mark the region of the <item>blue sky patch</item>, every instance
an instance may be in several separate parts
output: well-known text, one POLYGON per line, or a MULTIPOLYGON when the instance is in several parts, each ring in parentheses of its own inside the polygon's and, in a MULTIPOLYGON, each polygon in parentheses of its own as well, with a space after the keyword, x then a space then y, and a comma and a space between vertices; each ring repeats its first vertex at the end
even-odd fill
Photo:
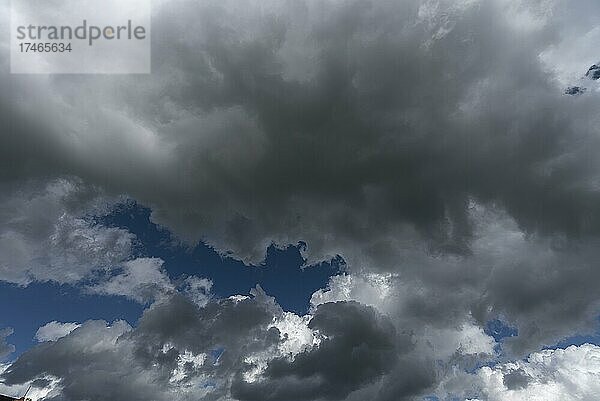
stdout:
MULTIPOLYGON (((107 216, 95 219, 98 224, 126 229, 135 234, 139 241, 135 257, 157 257, 164 260, 164 267, 171 279, 175 280, 193 275, 213 280, 212 294, 218 298, 239 294, 248 294, 249 290, 259 284, 268 295, 275 297, 284 310, 303 314, 307 312, 311 295, 317 290, 326 286, 331 276, 339 274, 343 267, 343 260, 339 258, 315 266, 305 267, 300 251, 303 243, 282 249, 272 246, 267 249, 265 261, 260 266, 249 266, 230 257, 222 256, 203 242, 192 248, 177 243, 168 231, 161 228, 150 221, 150 210, 133 203, 122 204, 107 216)), ((68 322, 82 322, 92 319, 101 319, 111 322, 122 318, 134 326, 145 307, 123 297, 84 294, 80 289, 72 286, 47 283, 32 283, 26 288, 0 282, 0 327, 12 327, 16 332, 7 340, 16 346, 16 352, 8 357, 14 358, 35 344, 34 336, 38 328, 51 321, 68 322)))

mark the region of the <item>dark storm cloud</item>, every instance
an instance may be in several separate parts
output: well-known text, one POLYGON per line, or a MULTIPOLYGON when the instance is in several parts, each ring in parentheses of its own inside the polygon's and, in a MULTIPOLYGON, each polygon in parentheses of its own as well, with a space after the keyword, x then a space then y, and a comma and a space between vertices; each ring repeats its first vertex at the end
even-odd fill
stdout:
POLYGON ((156 305, 146 312, 140 321, 138 328, 133 335, 136 343, 136 356, 149 367, 156 362, 156 358, 163 358, 165 344, 190 351, 195 354, 217 352, 225 350, 219 358, 219 365, 213 369, 228 371, 236 368, 243 363, 243 357, 253 352, 266 349, 277 344, 280 335, 276 329, 268 327, 275 315, 281 313, 280 307, 258 290, 256 299, 235 300, 229 299, 209 304, 201 309, 184 297, 176 297, 167 303, 156 305))
POLYGON ((516 390, 524 388, 529 384, 530 378, 526 373, 521 370, 514 370, 504 375, 503 380, 504 385, 510 390, 516 390))
POLYGON ((60 400, 78 400, 132 399, 136 400, 153 399, 167 399, 162 396, 160 386, 154 383, 150 374, 146 377, 135 370, 135 366, 129 358, 128 344, 119 342, 119 337, 131 329, 125 322, 117 322, 110 326, 100 321, 90 321, 78 328, 73 333, 54 342, 41 344, 24 354, 3 374, 5 384, 20 383, 41 378, 59 378, 63 387, 61 394, 48 398, 60 400))
MULTIPOLYGON (((325 399, 337 400, 345 398, 349 393, 381 378, 393 368, 398 360, 398 344, 410 345, 409 340, 397 336, 393 325, 388 319, 380 315, 372 308, 353 302, 341 302, 321 305, 312 318, 309 327, 320 332, 326 338, 316 349, 297 355, 293 361, 283 357, 272 360, 263 374, 264 380, 257 383, 248 383, 239 379, 233 384, 232 394, 236 399, 247 400, 318 400, 325 399)), ((397 396, 403 395, 398 391, 397 396)))
MULTIPOLYGON (((494 3, 480 4, 451 17, 454 29, 428 46, 424 46, 441 22, 415 20, 419 5, 413 2, 391 3, 350 2, 324 9, 316 19, 309 5, 245 17, 219 7, 205 11, 200 59, 183 60, 186 86, 174 91, 173 101, 184 107, 200 109, 240 107, 260 133, 241 127, 247 133, 235 136, 244 143, 246 135, 252 135, 253 145, 235 153, 236 145, 224 134, 215 144, 202 142, 181 152, 199 174, 211 167, 195 156, 199 150, 215 168, 207 179, 217 196, 201 196, 193 209, 180 204, 176 215, 158 202, 155 206, 156 218, 192 235, 207 220, 206 239, 241 256, 254 259, 262 257, 265 242, 305 240, 316 255, 341 253, 350 260, 354 255, 342 243, 360 244, 360 254, 374 265, 396 265, 398 257, 387 241, 404 222, 412 223, 436 250, 468 253, 471 230, 467 207, 470 199, 503 205, 527 231, 563 231, 573 236, 597 231, 596 191, 577 185, 593 160, 591 153, 572 158, 559 156, 580 149, 569 149, 569 141, 584 141, 591 132, 578 124, 578 119, 590 120, 591 105, 574 104, 554 86, 537 57, 554 35, 550 28, 525 35, 511 27, 511 20, 500 18, 502 7, 494 3), (296 50, 311 55, 313 62, 300 78, 289 72, 286 46, 297 46, 296 50), (232 229, 212 227, 214 216, 222 216, 213 223, 225 223, 232 229), (327 242, 328 235, 314 235, 324 229, 335 240, 327 242)), ((203 136, 203 118, 194 125, 166 131, 185 140, 203 136)))
MULTIPOLYGON (((227 392, 227 376, 243 365, 240 359, 257 350, 264 351, 279 341, 279 333, 267 327, 276 311, 267 312, 276 305, 262 294, 257 293, 257 298, 236 301, 224 300, 201 309, 190 301, 178 296, 155 305, 146 311, 137 328, 133 330, 126 322, 114 322, 111 326, 102 321, 89 321, 66 336, 54 342, 43 343, 26 352, 1 375, 6 385, 13 385, 39 379, 59 380, 60 390, 46 398, 60 400, 81 400, 172 399, 175 395, 179 399, 196 399, 200 394, 194 386, 187 392, 179 392, 189 380, 200 377, 201 390, 210 384, 215 399, 227 392), (187 352, 196 355, 215 350, 218 346, 225 349, 218 363, 209 357, 205 364, 182 359, 187 352), (179 365, 182 375, 175 382, 175 371, 179 365)), ((209 393, 205 399, 213 399, 209 393)))
POLYGON ((479 301, 486 305, 493 305, 493 314, 510 316, 513 322, 519 329, 519 336, 505 340, 506 346, 520 356, 533 351, 541 344, 550 346, 574 332, 593 332, 597 326, 597 316, 600 305, 593 283, 600 279, 596 263, 598 243, 594 241, 589 243, 567 246, 575 249, 552 249, 552 245, 538 244, 524 259, 516 260, 504 269, 498 269, 489 277, 495 284, 479 301), (536 247, 540 254, 535 254, 536 247))
MULTIPOLYGON (((75 174, 117 193, 126 193, 153 207, 153 217, 188 239, 205 240, 248 261, 260 261, 268 244, 307 241, 313 260, 339 253, 347 258, 377 266, 396 267, 399 253, 393 239, 403 224, 412 224, 435 251, 466 254, 473 234, 467 208, 470 200, 500 204, 529 232, 562 232, 574 237, 598 233, 597 192, 586 182, 595 169, 593 126, 584 123, 594 118, 596 95, 577 102, 563 95, 537 56, 555 40, 557 28, 551 24, 540 28, 514 25, 518 12, 535 14, 544 10, 541 5, 523 3, 516 12, 502 2, 468 3, 386 2, 299 3, 273 2, 268 5, 177 1, 156 6, 153 74, 148 77, 50 78, 46 88, 65 103, 41 106, 49 115, 67 107, 69 119, 35 129, 14 113, 4 131, 25 130, 5 140, 6 161, 16 154, 26 158, 30 174, 75 174), (108 106, 91 114, 87 105, 100 104, 108 106), (25 146, 42 140, 51 142, 51 146, 25 146)), ((10 171, 18 172, 25 164, 15 160, 10 171)))

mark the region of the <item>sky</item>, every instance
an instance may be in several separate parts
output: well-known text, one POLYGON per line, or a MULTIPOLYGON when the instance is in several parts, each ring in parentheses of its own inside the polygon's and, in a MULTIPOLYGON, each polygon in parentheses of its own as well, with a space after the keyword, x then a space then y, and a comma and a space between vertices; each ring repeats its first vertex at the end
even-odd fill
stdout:
MULTIPOLYGON (((597 1, 535 0, 157 0, 152 3, 151 74, 9 74, 8 31, 0 31, 0 393, 20 397, 30 385, 32 401, 170 400, 259 401, 555 401, 588 401, 600 395, 600 163, 599 80, 586 72, 599 61, 600 5, 597 1)), ((0 0, 0 26, 10 26, 9 2, 0 0)))
MULTIPOLYGON (((180 244, 165 231, 150 221, 150 210, 133 203, 125 203, 114 208, 110 214, 99 219, 99 224, 126 229, 137 236, 136 256, 159 257, 165 261, 164 268, 171 278, 183 280, 189 276, 200 275, 211 279, 211 297, 223 298, 239 294, 246 294, 258 284, 276 298, 283 310, 303 314, 308 312, 310 297, 316 290, 326 287, 329 277, 343 273, 343 264, 338 260, 309 267, 305 266, 297 245, 285 249, 269 248, 264 263, 258 266, 247 266, 237 260, 223 256, 203 243, 193 247, 180 244)), ((38 328, 52 321, 65 322, 87 321, 91 317, 108 321, 123 320, 135 324, 143 312, 145 304, 123 297, 106 297, 81 291, 68 285, 61 285, 51 282, 33 283, 25 287, 1 282, 0 303, 2 318, 1 327, 11 327, 18 334, 11 337, 11 342, 16 348, 12 358, 38 343, 35 337, 38 328)))

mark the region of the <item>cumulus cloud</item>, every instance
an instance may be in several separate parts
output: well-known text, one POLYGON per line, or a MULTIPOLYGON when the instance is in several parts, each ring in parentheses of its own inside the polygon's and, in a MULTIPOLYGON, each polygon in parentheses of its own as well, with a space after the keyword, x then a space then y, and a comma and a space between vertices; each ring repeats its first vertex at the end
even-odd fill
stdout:
POLYGON ((64 323, 53 321, 46 324, 38 329, 35 335, 35 339, 39 342, 55 341, 67 335, 82 325, 75 323, 64 323))
POLYGON ((8 385, 41 379, 48 376, 60 378, 60 394, 50 399, 105 399, 109 397, 116 399, 126 399, 117 395, 124 391, 135 399, 153 398, 158 399, 153 393, 156 389, 149 375, 136 375, 127 361, 128 344, 119 342, 118 338, 132 328, 124 322, 118 322, 108 325, 104 322, 95 321, 85 323, 81 327, 55 342, 42 343, 23 355, 3 373, 4 383, 8 385), (89 393, 88 397, 80 396, 89 393), (101 378, 99 372, 104 372, 101 378))
POLYGON ((472 255, 466 258, 446 255, 427 256, 418 245, 404 248, 405 265, 401 271, 392 273, 365 271, 332 277, 327 288, 314 292, 311 301, 313 308, 321 303, 343 300, 355 300, 375 307, 389 316, 401 327, 409 327, 431 352, 444 360, 454 348, 471 349, 459 345, 469 341, 486 355, 493 355, 493 342, 482 332, 487 321, 500 318, 519 330, 520 335, 503 341, 503 350, 515 356, 523 357, 543 346, 551 346, 574 333, 593 332, 597 326, 598 299, 592 289, 597 279, 597 271, 594 267, 598 248, 596 240, 576 241, 525 234, 514 220, 501 210, 472 204, 469 213, 474 222, 473 227, 472 255), (465 333, 470 333, 471 340, 466 340, 465 333))
MULTIPOLYGON (((380 382, 414 346, 406 335, 398 333, 389 319, 370 307, 354 302, 327 303, 319 306, 313 315, 302 317, 283 312, 273 299, 257 288, 249 296, 213 301, 201 309, 190 300, 178 295, 154 304, 144 314, 136 329, 123 322, 89 321, 55 341, 42 343, 27 352, 5 370, 2 376, 5 386, 15 386, 52 376, 57 384, 52 400, 105 399, 173 399, 237 399, 244 400, 265 399, 324 399, 338 400, 368 384, 380 382)), ((62 329, 64 325, 53 324, 62 329)))
POLYGON ((324 338, 320 344, 312 350, 300 353, 290 360, 284 356, 270 361, 262 374, 264 380, 248 383, 242 380, 235 382, 232 393, 235 398, 247 400, 285 400, 343 399, 351 392, 382 377, 394 367, 398 357, 397 343, 399 342, 392 324, 373 310, 356 303, 341 302, 325 304, 318 308, 307 327, 319 332, 324 338))
POLYGON ((470 377, 465 376, 453 378, 451 385, 455 385, 460 389, 458 394, 467 398, 471 401, 487 400, 500 401, 523 401, 540 400, 553 401, 590 400, 596 397, 600 390, 600 347, 589 344, 578 346, 571 346, 565 349, 547 350, 531 354, 526 360, 507 363, 492 367, 484 367, 480 369, 470 377))

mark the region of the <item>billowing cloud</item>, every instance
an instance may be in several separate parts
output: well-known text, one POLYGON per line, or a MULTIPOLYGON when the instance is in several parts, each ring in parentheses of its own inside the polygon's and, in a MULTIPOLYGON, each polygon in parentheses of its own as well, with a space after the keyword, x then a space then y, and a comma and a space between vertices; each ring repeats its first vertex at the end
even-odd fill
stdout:
POLYGON ((225 399, 230 396, 242 400, 263 399, 267 393, 274 399, 325 399, 338 400, 365 385, 381 381, 413 347, 408 336, 399 334, 389 320, 374 309, 355 302, 325 303, 306 319, 283 312, 276 303, 257 288, 251 297, 238 297, 212 302, 201 308, 186 298, 177 296, 155 303, 145 313, 136 329, 123 322, 89 321, 53 342, 45 342, 26 352, 2 374, 5 385, 14 386, 52 376, 56 383, 53 400, 64 400, 139 399, 225 399), (295 318, 305 321, 290 325, 295 318))
MULTIPOLYGON (((58 113, 69 118, 11 125, 24 131, 6 138, 2 160, 13 165, 10 175, 73 174, 117 194, 126 193, 153 208, 153 218, 189 240, 202 239, 245 260, 260 261, 268 244, 307 241, 312 261, 341 253, 349 262, 374 267, 398 268, 405 236, 424 239, 435 251, 468 254, 472 237, 468 208, 470 199, 498 204, 509 212, 526 232, 559 232, 573 236, 597 233, 596 167, 590 152, 596 141, 594 126, 596 94, 575 100, 564 95, 546 61, 538 56, 557 42, 556 34, 567 22, 544 10, 562 6, 543 2, 413 1, 399 2, 303 2, 293 5, 283 2, 193 2, 181 0, 155 5, 155 30, 163 33, 153 43, 156 62, 150 77, 99 77, 64 80, 60 77, 11 79, 23 96, 35 87, 36 97, 12 103, 12 109, 44 102, 39 119, 58 113), (26 165, 13 160, 15 154, 35 161, 26 165), (80 101, 103 106, 92 113, 80 101), (51 146, 26 146, 43 140, 51 146), (407 224, 416 231, 403 235, 407 224)), ((17 109, 6 121, 21 121, 17 109)))
POLYGON ((42 343, 21 357, 4 372, 6 385, 41 379, 48 376, 60 378, 60 395, 51 399, 65 399, 100 399, 117 395, 114 399, 119 399, 118 393, 127 392, 136 399, 152 398, 157 399, 153 392, 159 393, 150 376, 146 375, 136 376, 127 359, 128 351, 128 344, 117 341, 120 336, 132 329, 126 322, 116 322, 110 326, 103 322, 96 321, 86 323, 70 334, 53 342, 42 343), (99 372, 105 372, 101 377, 99 372), (90 395, 86 397, 81 394, 90 395))
POLYGON ((492 367, 484 367, 480 369, 470 377, 463 375, 450 380, 449 387, 458 386, 452 389, 459 395, 466 397, 471 401, 487 400, 500 401, 528 401, 535 400, 558 401, 590 400, 595 398, 600 391, 600 347, 589 344, 578 346, 571 346, 565 349, 547 350, 531 354, 526 360, 507 363, 492 367))
MULTIPOLYGON (((300 353, 291 360, 287 357, 280 357, 270 361, 262 374, 264 379, 249 383, 241 380, 235 382, 232 394, 236 399, 249 400, 285 400, 344 399, 349 393, 381 378, 395 366, 398 356, 397 344, 403 342, 401 338, 397 338, 395 330, 391 323, 371 309, 352 302, 347 302, 325 304, 319 307, 310 322, 308 327, 319 332, 324 338, 319 346, 310 351, 300 353)), ((405 347, 411 343, 405 339, 405 347)))

